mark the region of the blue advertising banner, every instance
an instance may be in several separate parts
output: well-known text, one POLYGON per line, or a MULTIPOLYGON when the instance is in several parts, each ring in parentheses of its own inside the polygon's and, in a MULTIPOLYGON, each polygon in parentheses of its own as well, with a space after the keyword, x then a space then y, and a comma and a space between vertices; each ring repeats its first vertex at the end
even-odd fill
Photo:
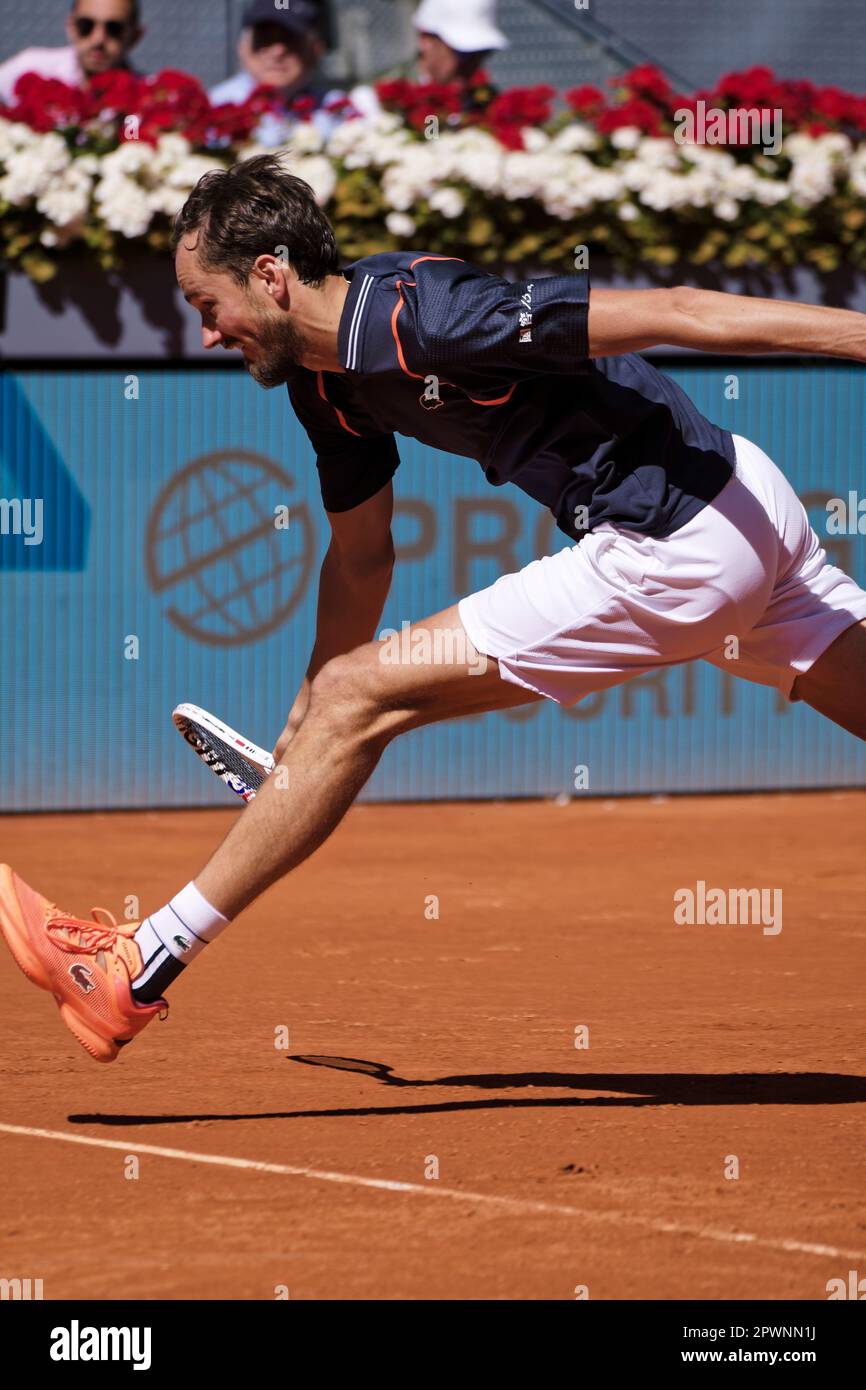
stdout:
MULTIPOLYGON (((282 391, 263 392, 241 372, 214 369, 104 368, 8 372, 0 376, 0 715, 4 736, 3 811, 227 804, 228 793, 194 759, 172 727, 170 710, 182 700, 201 704, 267 747, 277 738, 305 668, 313 640, 318 567, 328 540, 311 448, 282 391)), ((866 775, 866 749, 803 707, 699 663, 643 678, 566 710, 546 703, 416 731, 391 745, 363 795, 371 800, 657 793, 860 785, 866 775)), ((864 517, 858 512, 866 409, 859 368, 837 365, 700 362, 665 367, 710 417, 760 444, 790 477, 833 559, 864 584, 864 517)), ((382 628, 427 615, 565 542, 547 513, 515 489, 490 489, 478 465, 401 439, 395 529, 399 561, 382 628)))

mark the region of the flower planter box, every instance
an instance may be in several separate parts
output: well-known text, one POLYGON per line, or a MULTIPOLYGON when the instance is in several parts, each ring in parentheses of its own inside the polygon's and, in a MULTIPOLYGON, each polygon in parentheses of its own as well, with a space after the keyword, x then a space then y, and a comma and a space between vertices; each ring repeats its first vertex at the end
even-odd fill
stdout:
MULTIPOLYGON (((105 273, 86 256, 66 258, 58 276, 44 285, 35 285, 21 270, 0 271, 0 360, 71 360, 92 359, 178 362, 203 358, 208 355, 202 346, 199 318, 185 302, 175 282, 172 262, 167 256, 143 255, 130 259, 122 271, 105 273)), ((784 273, 743 272, 714 267, 677 266, 664 270, 620 272, 597 258, 591 265, 592 284, 598 288, 646 288, 684 283, 728 292, 842 306, 866 312, 866 274, 847 270, 823 275, 803 266, 784 273)), ((519 278, 531 279, 552 273, 550 268, 527 268, 519 278)))

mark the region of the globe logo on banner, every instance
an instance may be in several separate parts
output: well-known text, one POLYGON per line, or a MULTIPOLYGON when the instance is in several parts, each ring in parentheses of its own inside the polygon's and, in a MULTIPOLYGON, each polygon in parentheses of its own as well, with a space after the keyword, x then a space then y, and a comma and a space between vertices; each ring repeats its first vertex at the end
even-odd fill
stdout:
POLYGON ((146 537, 147 576, 154 591, 171 599, 166 615, 174 625, 191 638, 211 645, 230 646, 256 642, 283 624, 302 600, 314 563, 314 532, 306 504, 292 502, 295 486, 291 477, 267 457, 241 450, 226 450, 202 456, 183 468, 160 493, 151 512, 146 537))

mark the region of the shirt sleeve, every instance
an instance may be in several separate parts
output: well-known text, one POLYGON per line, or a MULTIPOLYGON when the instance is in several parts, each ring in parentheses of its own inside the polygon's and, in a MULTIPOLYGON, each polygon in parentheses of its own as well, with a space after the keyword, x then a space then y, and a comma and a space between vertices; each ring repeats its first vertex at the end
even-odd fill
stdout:
POLYGON ((399 313, 395 326, 409 370, 424 374, 438 371, 461 384, 464 378, 508 382, 539 375, 584 373, 589 367, 588 321, 589 279, 587 270, 561 276, 542 276, 530 281, 509 282, 460 260, 425 257, 413 265, 414 285, 404 281, 403 292, 409 314, 399 313))
POLYGON ((322 499, 325 509, 330 512, 343 512, 354 508, 375 495, 392 479, 401 462, 393 433, 381 433, 362 436, 332 425, 333 407, 325 405, 323 410, 319 401, 297 385, 289 384, 289 393, 291 404, 314 449, 322 499))

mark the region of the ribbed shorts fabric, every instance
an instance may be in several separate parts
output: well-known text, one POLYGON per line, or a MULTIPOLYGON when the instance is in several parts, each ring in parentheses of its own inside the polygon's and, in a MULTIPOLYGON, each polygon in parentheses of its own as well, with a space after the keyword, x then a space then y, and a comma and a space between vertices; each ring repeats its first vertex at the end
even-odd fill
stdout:
POLYGON ((776 688, 790 701, 794 682, 850 624, 866 618, 866 593, 828 559, 793 488, 769 457, 748 439, 735 435, 736 470, 721 492, 690 521, 667 538, 653 538, 604 523, 577 543, 532 563, 458 602, 459 615, 474 647, 498 661, 501 677, 569 707, 591 694, 658 668, 702 658, 743 679, 776 688))

